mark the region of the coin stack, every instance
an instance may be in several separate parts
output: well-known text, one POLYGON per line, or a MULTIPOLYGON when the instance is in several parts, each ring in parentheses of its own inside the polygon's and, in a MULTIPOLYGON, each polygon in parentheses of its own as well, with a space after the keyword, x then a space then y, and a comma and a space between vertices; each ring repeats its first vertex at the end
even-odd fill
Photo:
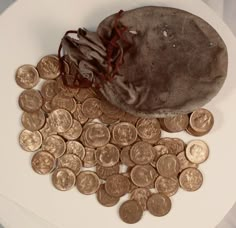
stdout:
MULTIPOLYGON (((203 177, 197 166, 206 161, 209 155, 209 149, 206 143, 199 139, 191 141, 186 144, 179 138, 161 137, 161 129, 168 132, 176 132, 185 131, 194 136, 201 136, 207 134, 212 128, 214 121, 212 114, 208 110, 201 108, 188 115, 183 114, 173 117, 160 119, 154 118, 139 118, 123 111, 107 102, 99 93, 91 88, 69 88, 64 85, 60 74, 58 57, 54 55, 49 55, 42 58, 36 66, 24 65, 18 68, 16 75, 16 83, 25 90, 19 95, 19 105, 23 112, 21 120, 24 128, 20 134, 19 139, 20 146, 26 151, 35 153, 32 158, 31 164, 34 171, 39 174, 52 174, 52 183, 55 188, 61 191, 66 191, 76 186, 79 192, 86 195, 96 194, 98 202, 102 205, 108 207, 116 205, 125 194, 129 194, 129 199, 120 205, 119 214, 123 221, 130 224, 138 222, 146 209, 154 216, 163 216, 170 212, 171 206, 171 197, 178 191, 179 187, 187 191, 197 191, 203 183, 203 177), (36 85, 41 90, 33 89, 36 85)), ((64 61, 66 71, 69 76, 73 70, 69 62, 64 61)))

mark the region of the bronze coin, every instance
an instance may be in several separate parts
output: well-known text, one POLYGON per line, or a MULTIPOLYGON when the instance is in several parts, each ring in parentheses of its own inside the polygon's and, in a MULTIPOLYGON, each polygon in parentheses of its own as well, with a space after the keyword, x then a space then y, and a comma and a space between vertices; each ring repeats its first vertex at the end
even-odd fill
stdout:
POLYGON ((19 99, 19 105, 22 110, 29 113, 38 111, 42 106, 43 104, 43 100, 41 95, 38 91, 33 89, 28 89, 30 90, 25 90, 20 94, 19 99))
POLYGON ((70 169, 66 168, 58 168, 53 172, 52 177, 52 182, 55 188, 61 191, 67 191, 73 188, 75 184, 76 180, 76 177, 74 173, 70 169))
POLYGON ((51 104, 51 100, 47 101, 48 100, 44 100, 44 105, 43 103, 42 109, 44 112, 49 113, 53 111, 51 104))
POLYGON ((131 160, 130 156, 130 152, 131 146, 127 146, 123 148, 122 149, 120 155, 120 159, 123 164, 129 167, 132 167, 136 164, 131 160))
POLYGON ((45 81, 42 85, 41 89, 41 93, 43 98, 48 101, 53 99, 53 97, 57 95, 58 91, 57 90, 57 84, 55 80, 49 80, 45 81))
POLYGON ((122 221, 126 222, 124 223, 132 224, 136 223, 141 220, 143 214, 143 210, 142 209, 138 203, 137 201, 133 200, 129 200, 127 201, 126 201, 120 206, 119 211, 119 215, 122 221))
POLYGON ((99 116, 99 119, 102 123, 107 124, 112 124, 117 122, 118 120, 119 119, 114 119, 110 117, 105 114, 101 114, 103 115, 99 116))
POLYGON ((137 122, 139 118, 138 117, 126 112, 125 113, 124 115, 120 117, 120 120, 123 122, 128 122, 134 125, 136 125, 137 122))
POLYGON ((37 70, 34 66, 30 65, 26 64, 28 65, 23 65, 18 68, 16 72, 15 78, 17 85, 24 89, 31 89, 38 84, 39 80, 39 75, 37 70))
POLYGON ((89 171, 83 171, 77 176, 76 183, 77 189, 83 194, 88 195, 96 193, 99 188, 100 184, 100 183, 99 179, 95 172, 89 171))
POLYGON ((88 121, 88 117, 83 114, 82 110, 82 106, 81 104, 77 104, 76 107, 75 111, 73 113, 73 117, 82 124, 86 123, 88 121))
POLYGON ((98 164, 96 166, 96 172, 99 177, 100 178, 105 180, 110 176, 115 175, 113 174, 118 174, 120 170, 120 168, 119 164, 117 164, 111 167, 105 167, 98 164))
POLYGON ((130 198, 132 200, 136 200, 143 210, 143 211, 147 209, 147 200, 151 195, 151 191, 147 188, 138 188, 134 189, 131 193, 130 198))
POLYGON ((162 193, 170 197, 171 196, 172 196, 178 191, 179 187, 179 182, 177 178, 178 177, 165 178, 167 177, 160 176, 156 179, 155 184, 155 186, 156 190, 160 193, 162 193))
POLYGON ((120 197, 124 195, 129 192, 129 188, 130 182, 128 178, 129 177, 124 176, 120 174, 114 174, 114 175, 107 177, 107 179, 105 185, 105 189, 108 194, 115 197, 120 197))
POLYGON ((78 139, 82 132, 82 127, 79 121, 75 120, 73 120, 72 126, 66 131, 62 133, 59 134, 65 138, 65 139, 70 140, 74 140, 78 139))
POLYGON ((89 118, 95 119, 96 118, 97 118, 102 115, 101 106, 101 101, 99 99, 95 98, 89 98, 85 100, 82 104, 82 110, 83 114, 89 118))
POLYGON ((193 168, 198 168, 198 165, 191 162, 187 159, 184 151, 180 153, 177 155, 177 157, 180 163, 180 171, 181 173, 184 169, 192 167, 193 168))
POLYGON ((85 168, 90 168, 95 167, 97 162, 96 163, 95 154, 96 150, 92 148, 86 147, 85 148, 85 155, 83 159, 81 160, 83 160, 83 164, 85 168))
POLYGON ((101 111, 107 116, 114 119, 119 119, 126 113, 120 109, 112 104, 105 100, 102 100, 101 103, 101 111))
POLYGON ((97 199, 101 205, 108 207, 111 207, 117 204, 118 203, 120 198, 118 197, 114 197, 109 195, 105 190, 105 185, 103 184, 101 184, 97 192, 97 199))
POLYGON ((78 101, 76 102, 83 103, 86 99, 91 98, 96 98, 97 96, 96 92, 91 88, 80 88, 79 92, 75 95, 75 99, 78 101))
POLYGON ((192 192, 197 190, 202 186, 203 180, 203 176, 201 172, 198 169, 194 168, 188 168, 184 170, 180 173, 179 180, 180 185, 184 190, 192 192))
POLYGON ((45 151, 42 151, 35 153, 33 157, 32 156, 31 164, 34 171, 39 174, 43 175, 51 173, 55 167, 55 160, 54 156, 49 153, 45 151))
POLYGON ((150 196, 147 202, 147 208, 150 213, 155 216, 161 217, 162 216, 166 216, 164 215, 168 214, 171 209, 171 201, 169 197, 163 194, 159 193, 155 193, 150 196))
POLYGON ((164 124, 164 128, 169 132, 174 133, 174 132, 178 132, 182 131, 186 129, 189 123, 189 118, 187 114, 181 114, 173 117, 163 118, 161 122, 162 123, 164 124))
POLYGON ((164 137, 165 138, 162 138, 158 141, 158 145, 163 145, 167 147, 168 148, 168 152, 171 154, 175 154, 175 155, 183 151, 185 147, 185 145, 183 141, 184 140, 182 140, 178 138, 174 138, 164 137))
POLYGON ((74 154, 78 156, 81 160, 83 160, 85 156, 85 149, 84 147, 80 142, 76 141, 67 141, 66 144, 66 153, 69 154, 74 154))
MULTIPOLYGON (((62 94, 66 97, 75 97, 79 90, 79 88, 72 88, 65 85, 64 84, 61 76, 59 76, 56 80, 56 90, 59 91, 57 92, 62 94)), ((66 74, 67 79, 71 76, 67 74, 67 76, 66 74)))
POLYGON ((156 167, 156 164, 158 160, 162 155, 167 154, 168 154, 168 148, 166 146, 162 145, 157 145, 153 147, 154 151, 153 149, 154 154, 154 158, 152 162, 151 163, 152 166, 155 167, 156 167))

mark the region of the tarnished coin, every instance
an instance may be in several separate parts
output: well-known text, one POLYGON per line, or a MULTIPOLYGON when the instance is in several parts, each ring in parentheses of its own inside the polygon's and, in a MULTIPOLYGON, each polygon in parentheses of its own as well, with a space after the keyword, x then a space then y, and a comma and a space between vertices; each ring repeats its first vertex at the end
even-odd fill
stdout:
POLYGON ((103 184, 101 184, 97 192, 97 199, 101 205, 108 207, 111 207, 117 204, 118 203, 120 198, 118 197, 110 196, 105 190, 105 185, 103 184))
POLYGON ((69 154, 74 154, 78 156, 81 160, 83 160, 85 156, 85 149, 84 147, 80 142, 76 141, 67 141, 66 144, 66 153, 69 154))
POLYGON ((48 100, 45 100, 43 106, 42 105, 42 110, 47 113, 49 113, 53 111, 51 104, 51 100, 47 101, 48 100))
POLYGON ((57 163, 57 167, 60 168, 62 167, 71 169, 76 175, 78 175, 82 166, 82 163, 80 159, 77 155, 71 154, 64 154, 64 155, 59 158, 58 157, 57 163))
POLYGON ((155 184, 155 186, 156 190, 160 193, 162 193, 170 197, 171 196, 172 196, 178 191, 179 187, 179 182, 177 178, 178 177, 165 178, 167 177, 160 176, 156 179, 155 184))
POLYGON ((29 113, 38 111, 42 106, 43 104, 43 100, 41 95, 38 91, 33 89, 28 89, 30 90, 25 90, 20 94, 19 99, 19 105, 22 110, 29 113))
POLYGON ((83 171, 77 176, 76 183, 77 189, 83 194, 88 195, 96 193, 99 188, 100 184, 99 178, 98 177, 95 172, 89 171, 83 171))
POLYGON ((23 112, 21 119, 22 124, 25 129, 32 131, 36 131, 42 128, 45 123, 45 115, 44 113, 41 109, 35 112, 27 113, 28 112, 23 112))
POLYGON ((138 188, 139 187, 135 185, 132 181, 130 175, 130 171, 128 168, 127 171, 124 173, 120 173, 123 175, 127 177, 128 177, 128 178, 130 182, 129 193, 130 193, 134 190, 138 188))
POLYGON ((124 223, 132 224, 136 223, 141 220, 143 214, 143 210, 142 209, 136 200, 129 200, 127 201, 126 201, 120 206, 119 211, 119 215, 122 221, 126 222, 124 223))
POLYGON ((184 151, 180 153, 177 155, 177 157, 180 163, 180 171, 181 173, 184 169, 192 167, 193 168, 198 168, 198 165, 191 162, 187 159, 184 151))
POLYGON ((115 175, 113 174, 118 174, 120 170, 119 164, 117 164, 111 167, 105 167, 98 164, 96 166, 96 172, 99 177, 100 178, 105 180, 110 176, 115 175))
POLYGON ((66 168, 58 168, 53 172, 52 177, 52 182, 55 188, 61 191, 67 191, 73 188, 75 184, 76 180, 76 177, 74 173, 70 169, 66 168))
POLYGON ((95 158, 98 164, 105 167, 111 167, 118 163, 119 161, 119 149, 115 146, 112 144, 108 144, 104 146, 97 149, 95 153, 95 158))
POLYGON ((115 197, 120 197, 124 195, 129 192, 129 187, 130 183, 129 178, 123 175, 119 174, 113 174, 115 175, 109 176, 106 180, 105 185, 105 189, 108 194, 115 197))
POLYGON ((203 176, 201 172, 198 169, 194 168, 188 168, 184 170, 180 173, 179 180, 180 185, 184 190, 192 192, 197 190, 202 186, 203 180, 203 176))
MULTIPOLYGON (((58 92, 59 93, 63 94, 66 97, 75 97, 79 90, 79 88, 72 88, 65 85, 64 84, 64 83, 61 76, 59 76, 56 80, 56 88, 58 92)), ((70 78, 70 75, 67 74, 66 76, 67 80, 70 78)))
POLYGON ((53 135, 57 134, 56 130, 53 128, 49 122, 50 122, 49 119, 47 119, 45 124, 41 130, 40 128, 40 132, 44 140, 51 135, 53 135))
POLYGON ((131 160, 130 156, 130 152, 131 146, 127 146, 123 148, 122 149, 120 155, 120 159, 123 164, 129 167, 132 167, 136 164, 131 160))
POLYGON ((65 138, 65 139, 70 140, 74 140, 78 139, 82 132, 82 127, 80 123, 78 122, 80 121, 74 120, 73 119, 73 123, 71 127, 66 131, 62 133, 59 134, 65 138))
POLYGON ((34 171, 39 174, 43 174, 42 175, 51 173, 55 167, 55 160, 54 156, 49 153, 45 151, 41 151, 36 153, 35 153, 33 157, 32 156, 31 164, 34 171))
POLYGON ((186 151, 186 156, 189 161, 196 164, 200 164, 204 162, 208 159, 209 155, 209 149, 207 145, 204 141, 200 140, 193 140, 187 144, 186 151))
POLYGON ((86 99, 91 98, 96 98, 97 96, 96 92, 91 88, 80 88, 79 92, 75 95, 75 99, 80 103, 83 103, 86 99))
POLYGON ((49 136, 44 140, 42 145, 42 149, 52 154, 55 158, 59 158, 60 157, 64 154, 66 150, 66 146, 65 142, 62 137, 61 137, 57 135, 53 135, 49 136))
POLYGON ((89 168, 94 167, 96 166, 96 162, 95 155, 96 150, 92 148, 86 147, 85 148, 85 155, 83 159, 83 164, 85 168, 89 168))
POLYGON ((151 191, 147 188, 138 188, 134 189, 131 193, 130 198, 132 200, 136 200, 143 210, 143 211, 147 209, 147 200, 151 195, 151 191))
POLYGON ((106 100, 102 100, 101 103, 101 111, 106 115, 111 118, 116 119, 120 119, 125 113, 124 111, 118 108, 107 101, 106 100))
POLYGON ((39 80, 39 75, 37 70, 34 66, 30 65, 26 64, 28 65, 23 65, 18 68, 16 72, 15 78, 17 85, 24 89, 31 89, 38 84, 39 80))
POLYGON ((132 144, 136 141, 137 137, 137 131, 134 125, 130 123, 125 122, 121 122, 116 124, 115 124, 112 130, 112 135, 115 142, 119 145, 123 146, 127 146, 132 144))
POLYGON ((112 124, 117 122, 118 120, 119 119, 114 119, 104 114, 103 113, 100 117, 99 115, 99 119, 102 123, 107 124, 112 124))
POLYGON ((82 124, 86 123, 88 121, 88 117, 83 114, 82 110, 82 106, 81 104, 77 104, 76 107, 75 111, 73 113, 73 117, 82 124))
POLYGON ((55 55, 47 55, 41 59, 37 65, 37 68, 41 78, 46 79, 53 79, 57 78, 60 74, 59 61, 58 57, 55 55))
POLYGON ((132 161, 136 164, 142 165, 147 164, 153 161, 154 156, 153 149, 153 148, 149 143, 141 141, 136 143, 131 147, 130 152, 130 157, 132 161))
POLYGON ((167 154, 168 154, 168 148, 166 146, 162 145, 157 145, 153 147, 154 151, 153 149, 154 154, 154 158, 152 162, 151 163, 152 166, 155 167, 156 167, 156 164, 158 160, 162 155, 167 154))
POLYGON ((42 85, 41 90, 42 97, 46 100, 52 100, 54 96, 58 93, 57 88, 57 84, 55 80, 49 80, 45 81, 42 85))
POLYGON ((184 142, 182 142, 184 141, 178 138, 174 138, 164 137, 165 138, 161 138, 158 142, 158 145, 163 145, 167 147, 168 148, 168 152, 171 154, 175 154, 175 155, 183 151, 185 146, 184 142))
POLYGON ((125 113, 124 115, 120 117, 120 120, 123 122, 128 122, 134 124, 132 125, 136 125, 136 124, 139 118, 138 117, 126 112, 125 113))
POLYGON ((37 150, 41 147, 42 141, 42 137, 39 131, 36 131, 32 132, 28 130, 24 130, 20 133, 19 138, 19 143, 23 150, 24 149, 25 151, 32 152, 37 150))
POLYGON ((158 159, 156 167, 159 174, 164 177, 176 177, 178 175, 180 168, 180 166, 179 161, 175 155, 167 154, 165 155, 163 155, 158 159))
POLYGON ((155 193, 150 196, 147 202, 147 208, 150 213, 155 216, 161 217, 162 216, 166 216, 164 215, 168 214, 171 209, 171 201, 169 197, 163 194, 159 193, 155 193))
POLYGON ((83 114, 89 118, 93 118, 91 119, 97 118, 102 115, 101 106, 101 101, 99 99, 95 98, 89 98, 85 100, 82 104, 82 110, 83 114))
POLYGON ((146 187, 153 183, 156 178, 158 175, 155 169, 150 165, 137 165, 133 167, 130 174, 132 182, 137 186, 142 187, 146 187))

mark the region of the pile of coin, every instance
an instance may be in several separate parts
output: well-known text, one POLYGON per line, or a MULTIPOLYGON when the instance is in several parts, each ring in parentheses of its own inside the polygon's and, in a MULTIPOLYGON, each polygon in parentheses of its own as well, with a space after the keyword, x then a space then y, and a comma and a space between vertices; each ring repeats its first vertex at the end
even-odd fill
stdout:
MULTIPOLYGON (((203 176, 197 166, 206 161, 209 155, 209 149, 206 143, 199 139, 190 141, 186 144, 179 138, 161 137, 161 129, 168 132, 176 132, 185 131, 195 136, 202 136, 210 131, 214 122, 212 114, 206 109, 199 109, 190 114, 161 119, 154 118, 150 119, 139 118, 123 111, 107 102, 100 93, 90 88, 73 89, 65 86, 60 75, 58 58, 54 54, 42 58, 36 66, 24 65, 18 68, 16 75, 16 83, 25 90, 19 95, 19 105, 23 112, 21 121, 24 128, 20 134, 19 139, 20 146, 26 151, 35 153, 32 158, 31 164, 34 171, 39 174, 52 174, 52 183, 55 188, 62 191, 66 191, 76 186, 79 192, 86 195, 96 194, 99 203, 104 206, 109 207, 116 205, 125 194, 129 194, 129 199, 120 205, 119 214, 123 221, 130 224, 138 222, 146 209, 154 216, 164 216, 171 210, 171 197, 181 188, 187 191, 197 191, 203 183, 203 176), (33 89, 36 85, 40 89, 33 89)), ((68 75, 72 74, 73 69, 69 62, 64 61, 65 68, 68 75)))

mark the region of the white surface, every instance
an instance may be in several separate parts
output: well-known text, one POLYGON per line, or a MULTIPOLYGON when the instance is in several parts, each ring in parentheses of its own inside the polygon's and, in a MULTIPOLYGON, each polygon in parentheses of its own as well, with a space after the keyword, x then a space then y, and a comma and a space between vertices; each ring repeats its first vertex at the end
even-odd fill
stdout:
MULTIPOLYGON (((14 72, 19 65, 26 63, 36 64, 40 57, 46 54, 56 52, 60 39, 65 31, 69 29, 76 29, 80 26, 95 30, 98 22, 108 15, 121 9, 125 10, 148 4, 170 6, 184 9, 200 16, 210 23, 221 35, 227 44, 229 53, 229 71, 227 80, 222 90, 216 98, 207 106, 215 115, 216 123, 212 132, 203 138, 207 141, 211 149, 209 161, 200 167, 204 175, 205 179, 203 187, 195 193, 188 193, 180 191, 172 198, 173 208, 168 216, 161 218, 157 218, 145 213, 144 218, 134 227, 155 226, 166 228, 175 227, 190 228, 210 228, 216 226, 236 201, 236 184, 234 180, 236 154, 234 150, 234 130, 236 126, 234 107, 236 97, 235 84, 236 67, 234 63, 236 56, 236 42, 231 32, 217 16, 206 5, 199 1, 191 0, 187 1, 181 0, 177 3, 173 0, 153 1, 127 1, 123 0, 117 1, 102 0, 98 1, 61 0, 60 4, 55 0, 47 0, 35 1, 19 0, 1 16, 0 24, 1 34, 0 48, 1 52, 0 62, 2 63, 0 70, 1 79, 0 90, 0 102, 2 108, 0 124, 2 135, 0 143, 1 152, 0 169, 0 193, 37 215, 60 228, 89 227, 117 227, 122 228, 131 226, 121 222, 117 215, 118 207, 110 208, 104 208, 96 202, 95 196, 86 196, 79 194, 75 188, 71 191, 63 193, 58 191, 52 187, 49 176, 40 176, 32 172, 30 165, 31 154, 22 151, 18 145, 18 136, 21 129, 20 120, 21 111, 17 105, 17 99, 21 90, 14 83, 14 72)), ((11 211, 5 213, 3 219, 9 227, 31 228, 32 226, 24 220, 13 219, 11 211)), ((183 133, 175 135, 188 141, 191 137, 183 133)), ((35 224, 39 222, 36 218, 35 224)))

